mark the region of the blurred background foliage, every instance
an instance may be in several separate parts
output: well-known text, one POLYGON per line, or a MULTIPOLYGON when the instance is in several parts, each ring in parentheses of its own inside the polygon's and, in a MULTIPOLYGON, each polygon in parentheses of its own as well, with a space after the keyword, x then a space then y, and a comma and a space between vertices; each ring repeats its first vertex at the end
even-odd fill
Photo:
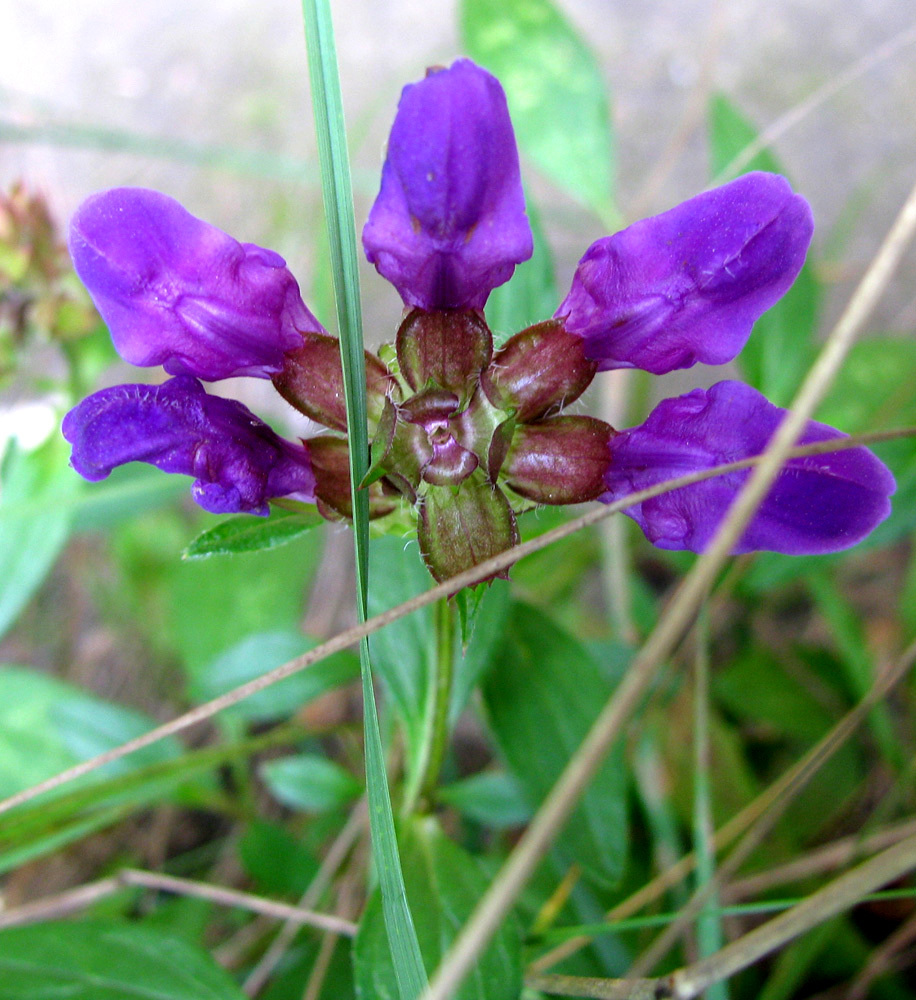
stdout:
MULTIPOLYGON (((228 232, 285 253, 314 312, 329 326, 333 312, 298 7, 288 2, 160 4, 38 0, 6 9, 0 39, 0 438, 0 796, 10 795, 294 657, 354 619, 348 531, 327 524, 268 550, 183 560, 189 542, 216 521, 190 505, 183 484, 144 466, 120 469, 102 484, 83 484, 70 469, 57 429, 61 414, 83 394, 125 374, 61 247, 67 215, 88 192, 126 183, 161 188, 228 232)), ((916 78, 912 9, 902 0, 857 5, 851 18, 822 3, 619 3, 602 0, 464 0, 460 4, 343 0, 335 9, 360 224, 375 189, 384 138, 401 85, 464 51, 501 75, 518 132, 538 250, 488 307, 493 328, 506 334, 553 311, 588 241, 748 168, 780 170, 811 200, 819 226, 809 263, 791 293, 761 320, 735 371, 781 405, 788 402, 909 187, 916 148, 910 105, 916 78), (825 98, 746 163, 734 164, 759 134, 821 92, 825 98)), ((65 929, 40 924, 0 932, 0 1000, 54 995, 53 964, 70 962, 83 986, 102 974, 117 998, 141 980, 166 997, 383 998, 397 995, 367 864, 357 658, 345 651, 221 714, 183 739, 166 740, 0 819, 0 867, 6 911, 130 867, 153 869, 339 913, 361 924, 352 949, 317 930, 300 930, 273 954, 277 922, 201 900, 131 887, 101 897, 65 929), (172 957, 144 965, 151 947, 172 957)), ((799 560, 767 553, 733 560, 707 604, 708 627, 665 667, 641 713, 611 756, 461 997, 519 997, 523 965, 610 910, 703 840, 695 828, 699 801, 718 829, 755 801, 852 709, 916 633, 916 441, 908 438, 877 448, 899 479, 893 517, 852 553, 799 560), (695 682, 697 648, 712 666, 708 692, 695 682), (699 769, 691 746, 709 746, 699 769)), ((693 556, 652 550, 628 523, 612 535, 592 528, 527 559, 481 597, 469 634, 454 636, 457 678, 451 709, 452 743, 428 816, 404 818, 401 833, 408 897, 420 917, 421 948, 430 969, 576 748, 693 556)), ((720 894, 721 904, 801 898, 873 842, 913 826, 915 690, 907 678, 823 765, 720 894)), ((916 909, 908 896, 860 905, 738 977, 715 998, 912 997, 916 909)), ((818 415, 849 433, 916 425, 915 263, 912 252, 818 415)), ((396 807, 421 758, 435 622, 431 610, 392 624, 372 642, 396 807)), ((632 373, 608 377, 583 405, 623 425, 639 421, 652 399, 720 376, 694 371, 651 383, 632 373)), ((374 540, 370 606, 380 611, 428 587, 414 542, 374 540)), ((642 926, 600 934, 558 969, 582 975, 622 976, 656 931, 642 926)), ((365 268, 364 309, 371 343, 392 337, 401 311, 394 292, 365 268)), ((258 385, 225 384, 290 434, 304 429, 258 385)), ((643 915, 676 912, 692 887, 689 879, 653 900, 643 915)), ((662 971, 709 949, 692 931, 659 965, 662 971)), ((546 531, 569 515, 549 509, 523 519, 525 537, 546 531)), ((736 937, 759 916, 717 917, 721 935, 736 937)))

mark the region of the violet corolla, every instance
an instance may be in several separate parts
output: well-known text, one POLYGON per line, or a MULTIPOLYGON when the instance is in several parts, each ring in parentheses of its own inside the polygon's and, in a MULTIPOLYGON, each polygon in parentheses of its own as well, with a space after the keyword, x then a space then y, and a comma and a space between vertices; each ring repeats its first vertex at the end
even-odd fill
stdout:
MULTIPOLYGON (((596 242, 587 250, 555 315, 514 335, 497 351, 483 311, 489 296, 532 252, 516 145, 502 88, 493 76, 464 58, 404 89, 390 137, 380 190, 362 234, 367 258, 398 291, 406 308, 392 350, 366 355, 372 463, 367 481, 373 517, 408 510, 416 519, 421 551, 432 574, 441 581, 505 549, 518 540, 517 514, 536 505, 617 500, 663 480, 762 453, 784 413, 749 386, 729 381, 662 402, 641 426, 619 432, 593 417, 565 412, 601 370, 631 367, 658 374, 700 363, 722 364, 738 356, 757 318, 787 292, 803 263, 814 225, 808 205, 780 176, 754 172, 596 242)), ((209 227, 163 195, 123 188, 96 196, 79 209, 70 234, 73 259, 127 361, 162 365, 178 377, 158 388, 128 386, 95 394, 64 421, 78 472, 95 479, 132 458, 196 476, 195 499, 209 510, 263 512, 274 497, 314 502, 328 519, 352 516, 339 346, 307 309, 282 258, 209 227), (287 401, 331 432, 298 444, 284 441, 239 405, 207 396, 198 382, 242 374, 269 378, 287 401)), ((872 452, 860 447, 789 461, 736 547, 800 554, 834 551, 855 544, 887 516, 894 479, 872 452)), ((702 551, 748 473, 741 471, 664 494, 627 510, 656 546, 702 551)), ((802 442, 839 438, 841 432, 811 421, 802 442)))

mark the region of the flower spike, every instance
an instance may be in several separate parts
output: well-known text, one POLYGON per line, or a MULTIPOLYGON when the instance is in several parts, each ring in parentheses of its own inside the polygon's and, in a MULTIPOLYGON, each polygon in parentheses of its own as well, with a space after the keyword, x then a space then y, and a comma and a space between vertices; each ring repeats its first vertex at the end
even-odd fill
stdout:
POLYGON ((397 288, 406 305, 428 310, 483 308, 491 290, 511 278, 515 265, 531 257, 533 241, 525 210, 516 144, 503 90, 495 77, 465 58, 447 69, 432 69, 424 80, 404 88, 390 136, 380 190, 362 234, 367 259, 397 288))
POLYGON ((207 394, 202 385, 191 376, 178 376, 159 386, 138 384, 117 386, 91 394, 65 416, 62 429, 65 438, 73 445, 71 464, 86 480, 97 481, 106 478, 115 467, 135 460, 150 463, 165 471, 195 476, 191 495, 202 508, 214 513, 245 512, 267 516, 269 499, 285 496, 304 502, 314 502, 315 479, 306 447, 284 440, 239 402, 207 394))
MULTIPOLYGON (((700 389, 660 403, 641 426, 617 434, 610 443, 611 460, 604 478, 609 491, 599 499, 610 503, 671 478, 761 454, 787 412, 767 401, 758 391, 742 383, 724 380, 707 390, 700 389)), ((735 554, 767 549, 793 555, 822 554, 854 546, 888 516, 895 483, 890 471, 865 447, 858 447, 789 460, 734 549, 735 554)), ((705 550, 750 471, 746 470, 723 475, 652 498, 626 510, 654 545, 667 549, 705 550)), ((799 445, 845 437, 840 431, 811 420, 799 441, 799 445)))
POLYGON ((755 320, 787 292, 801 268, 814 229, 810 206, 778 175, 755 172, 691 199, 665 213, 634 224, 621 232, 593 243, 579 263, 568 295, 555 314, 569 331, 584 338, 587 357, 598 362, 599 369, 638 368, 659 375, 700 362, 720 365, 735 358, 746 342, 755 320))
MULTIPOLYGON (((398 290, 407 308, 394 344, 366 356, 371 468, 361 487, 370 489, 370 517, 414 517, 421 551, 432 576, 441 581, 511 546, 518 538, 517 515, 537 505, 622 500, 652 543, 665 548, 704 551, 749 473, 738 471, 633 504, 631 494, 679 475, 762 454, 785 413, 749 386, 728 381, 661 402, 641 426, 618 432, 600 419, 566 412, 601 369, 640 368, 659 375, 700 362, 717 365, 736 358, 757 319, 787 291, 802 267, 813 229, 811 209, 780 175, 754 172, 592 244, 580 261, 568 293, 553 317, 519 331, 496 350, 483 310, 489 296, 532 252, 516 144, 503 89, 495 77, 465 58, 404 88, 391 131, 380 189, 362 234, 366 257, 398 290)), ((67 415, 63 427, 75 469, 88 479, 102 479, 116 466, 135 459, 195 477, 193 496, 207 511, 267 513, 270 499, 284 496, 312 503, 330 520, 353 518, 340 345, 310 314, 283 259, 268 250, 238 242, 157 192, 124 188, 92 196, 76 213, 69 238, 74 264, 109 326, 119 354, 136 365, 162 364, 175 378, 161 386, 129 385, 96 392, 67 415), (240 375, 268 377, 286 402, 332 432, 299 444, 285 441, 239 403, 207 394, 198 381, 240 375)), ((856 544, 888 515, 895 484, 890 471, 866 448, 857 447, 788 461, 734 549, 738 553, 761 549, 799 555, 837 551, 856 544)), ((839 439, 840 431, 810 421, 800 443, 839 439)))
POLYGON ((98 193, 81 204, 71 223, 69 245, 74 265, 111 332, 115 347, 126 361, 141 366, 163 365, 168 373, 214 380, 243 375, 267 377, 283 368, 284 354, 300 346, 302 331, 324 332, 302 301, 296 281, 280 255, 252 244, 243 244, 186 211, 177 201, 161 193, 139 188, 121 188, 98 193))

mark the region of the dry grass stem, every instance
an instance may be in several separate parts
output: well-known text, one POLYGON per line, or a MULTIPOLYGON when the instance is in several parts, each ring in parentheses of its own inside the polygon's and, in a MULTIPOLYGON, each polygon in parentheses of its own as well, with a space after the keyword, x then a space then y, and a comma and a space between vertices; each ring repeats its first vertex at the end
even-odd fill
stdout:
MULTIPOLYGON (((767 955, 854 905, 862 898, 900 877, 916 866, 916 837, 910 837, 839 877, 792 908, 773 918, 711 956, 658 979, 637 978, 622 980, 612 980, 583 977, 537 974, 526 976, 526 986, 550 993, 601 1000, 693 1000, 711 985, 745 969, 767 955)), ((904 944, 901 930, 899 943, 904 944)))
POLYGON ((911 819, 866 836, 858 834, 842 838, 810 852, 796 860, 729 883, 725 889, 725 897, 729 903, 754 898, 773 889, 837 869, 877 851, 884 849, 905 838, 916 834, 916 819, 911 819))
POLYGON ((306 925, 350 937, 356 934, 356 925, 351 921, 264 898, 254 894, 154 872, 125 868, 117 875, 21 906, 0 914, 0 928, 18 926, 43 920, 56 919, 78 911, 127 887, 141 887, 209 901, 221 906, 236 907, 277 919, 292 921, 298 926, 306 925))
POLYGON ((638 977, 651 971, 683 934, 712 893, 737 872, 754 850, 763 843, 787 808, 821 767, 839 750, 868 715, 873 707, 884 698, 894 685, 908 674, 916 657, 915 641, 891 668, 878 677, 865 697, 848 713, 788 772, 767 791, 778 788, 778 794, 768 796, 768 806, 719 868, 714 879, 698 889, 681 909, 676 920, 667 927, 632 967, 633 974, 638 977))
POLYGON ((866 1000, 874 981, 886 973, 893 971, 894 962, 901 952, 916 940, 916 914, 910 917, 879 946, 875 948, 849 988, 846 1000, 866 1000))

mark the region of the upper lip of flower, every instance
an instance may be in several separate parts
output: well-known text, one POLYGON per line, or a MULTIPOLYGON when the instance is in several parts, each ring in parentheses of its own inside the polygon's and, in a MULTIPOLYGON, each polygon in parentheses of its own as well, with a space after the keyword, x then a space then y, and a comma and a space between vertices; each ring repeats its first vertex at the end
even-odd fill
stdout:
POLYGON ((459 59, 449 68, 431 71, 424 80, 404 88, 391 132, 380 191, 362 232, 367 259, 396 287, 406 304, 426 310, 483 308, 491 290, 511 278, 515 266, 532 256, 533 239, 525 211, 517 149, 504 93, 496 78, 468 60, 459 59))

